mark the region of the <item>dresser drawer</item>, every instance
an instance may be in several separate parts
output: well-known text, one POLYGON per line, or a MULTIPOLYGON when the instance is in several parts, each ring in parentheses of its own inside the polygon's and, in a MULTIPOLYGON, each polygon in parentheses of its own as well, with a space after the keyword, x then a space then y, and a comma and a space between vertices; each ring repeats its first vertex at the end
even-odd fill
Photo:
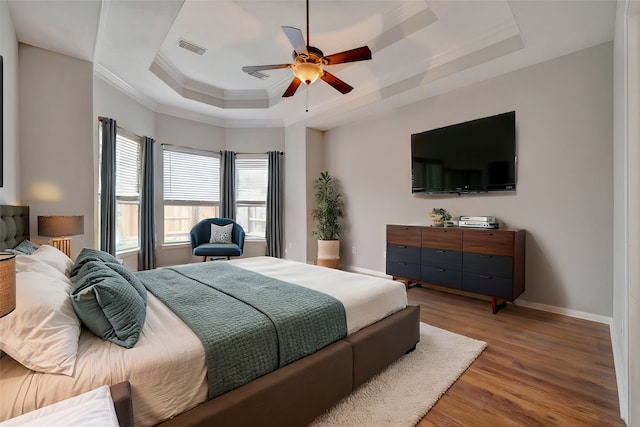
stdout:
POLYGON ((387 248, 386 259, 394 261, 401 261, 407 263, 411 263, 420 264, 421 247, 416 247, 403 245, 391 244, 387 244, 387 248))
POLYGON ((461 252, 428 248, 422 248, 421 257, 421 264, 433 267, 452 270, 462 270, 462 263, 463 257, 461 252))
POLYGON ((422 248, 429 248, 456 251, 462 251, 462 230, 458 228, 438 227, 426 227, 422 229, 422 248))
POLYGON ((387 260, 386 265, 386 274, 397 277, 408 279, 419 280, 420 278, 420 264, 416 264, 397 261, 387 260))
POLYGON ((490 296, 498 297, 512 300, 512 280, 508 278, 470 273, 465 272, 463 275, 463 285, 462 289, 466 291, 474 292, 490 296))
POLYGON ((514 252, 514 234, 512 231, 490 230, 464 230, 463 241, 463 251, 468 252, 509 256, 513 256, 514 252))
POLYGON ((454 270, 432 267, 423 265, 421 269, 421 281, 432 284, 440 285, 458 289, 462 289, 462 273, 458 270, 454 270))
POLYGON ((387 243, 408 246, 420 247, 421 243, 421 233, 422 227, 416 226, 390 225, 387 225, 387 243))
POLYGON ((490 276, 498 276, 506 278, 512 278, 513 274, 513 258, 508 256, 482 254, 474 253, 464 253, 463 258, 464 272, 487 275, 490 276))

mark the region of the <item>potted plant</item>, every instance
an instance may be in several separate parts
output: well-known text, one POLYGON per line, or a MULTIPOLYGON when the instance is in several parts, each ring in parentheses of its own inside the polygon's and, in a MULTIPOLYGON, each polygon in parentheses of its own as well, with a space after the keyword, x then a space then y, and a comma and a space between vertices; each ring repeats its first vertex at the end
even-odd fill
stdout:
POLYGON ((434 224, 433 225, 437 227, 441 227, 445 225, 445 223, 451 220, 452 218, 451 214, 446 209, 442 208, 433 208, 429 214, 434 224))
POLYGON ((317 228, 313 233, 318 239, 318 249, 317 264, 335 268, 339 267, 339 240, 342 229, 342 219, 344 215, 342 195, 335 184, 337 184, 328 171, 323 171, 318 179, 314 182, 316 207, 312 211, 312 217, 317 223, 317 228))

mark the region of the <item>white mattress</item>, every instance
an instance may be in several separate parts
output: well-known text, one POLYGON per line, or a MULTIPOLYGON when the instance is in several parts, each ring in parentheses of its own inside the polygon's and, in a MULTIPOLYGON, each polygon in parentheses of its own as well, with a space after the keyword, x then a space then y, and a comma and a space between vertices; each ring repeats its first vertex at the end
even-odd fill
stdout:
MULTIPOLYGON (((208 395, 204 351, 199 340, 187 326, 154 296, 149 293, 146 319, 140 340, 133 349, 126 349, 101 339, 84 329, 81 334, 74 376, 43 374, 28 370, 7 356, 0 358, 0 421, 80 394, 105 384, 115 384, 125 380, 131 383, 135 422, 137 426, 153 425, 185 411, 206 400, 208 395)), ((404 284, 390 280, 267 257, 258 257, 229 261, 237 266, 285 281, 325 292, 341 301, 346 309, 348 334, 352 333, 407 306, 404 284)))

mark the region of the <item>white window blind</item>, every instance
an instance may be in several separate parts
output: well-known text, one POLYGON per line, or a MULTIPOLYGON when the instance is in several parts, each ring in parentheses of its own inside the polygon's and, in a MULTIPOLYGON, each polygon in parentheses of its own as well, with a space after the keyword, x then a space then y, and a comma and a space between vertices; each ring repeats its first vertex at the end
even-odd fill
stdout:
POLYGON ((238 202, 257 202, 266 203, 268 179, 268 159, 265 157, 255 158, 257 157, 242 157, 238 156, 236 159, 236 198, 238 202))
POLYGON ((219 184, 220 180, 220 158, 212 154, 181 151, 170 148, 164 146, 163 155, 163 188, 165 201, 188 202, 219 202, 220 196, 219 184))
POLYGON ((139 199, 140 187, 140 154, 141 148, 139 142, 133 140, 119 134, 116 139, 116 196, 120 199, 136 201, 139 199))

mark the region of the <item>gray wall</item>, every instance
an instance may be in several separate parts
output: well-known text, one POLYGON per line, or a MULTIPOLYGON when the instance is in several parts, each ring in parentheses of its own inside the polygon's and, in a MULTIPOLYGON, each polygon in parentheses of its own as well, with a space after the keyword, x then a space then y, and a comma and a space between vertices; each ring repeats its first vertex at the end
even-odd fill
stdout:
POLYGON ((96 195, 94 183, 94 131, 96 118, 93 114, 93 68, 91 63, 20 43, 19 48, 19 107, 20 193, 22 203, 31 206, 31 230, 32 240, 41 242, 48 241, 48 237, 37 237, 37 215, 85 215, 84 235, 72 237, 72 256, 76 256, 82 247, 93 246, 95 206, 96 195))
POLYGON ((0 190, 0 204, 20 204, 19 185, 19 159, 18 132, 18 46, 14 29, 6 1, 1 1, 0 6, 0 53, 3 57, 3 136, 3 186, 0 190))
POLYGON ((607 43, 518 71, 331 130, 325 133, 326 167, 343 183, 347 201, 348 229, 342 244, 343 265, 383 272, 385 268, 385 224, 430 224, 427 213, 434 207, 445 207, 454 215, 496 215, 504 227, 527 229, 526 291, 521 300, 604 316, 612 316, 612 190, 613 186, 612 133, 612 43, 607 43), (437 197, 418 197, 410 195, 410 134, 417 132, 511 110, 517 111, 518 171, 517 192, 498 195, 480 195, 437 197))

